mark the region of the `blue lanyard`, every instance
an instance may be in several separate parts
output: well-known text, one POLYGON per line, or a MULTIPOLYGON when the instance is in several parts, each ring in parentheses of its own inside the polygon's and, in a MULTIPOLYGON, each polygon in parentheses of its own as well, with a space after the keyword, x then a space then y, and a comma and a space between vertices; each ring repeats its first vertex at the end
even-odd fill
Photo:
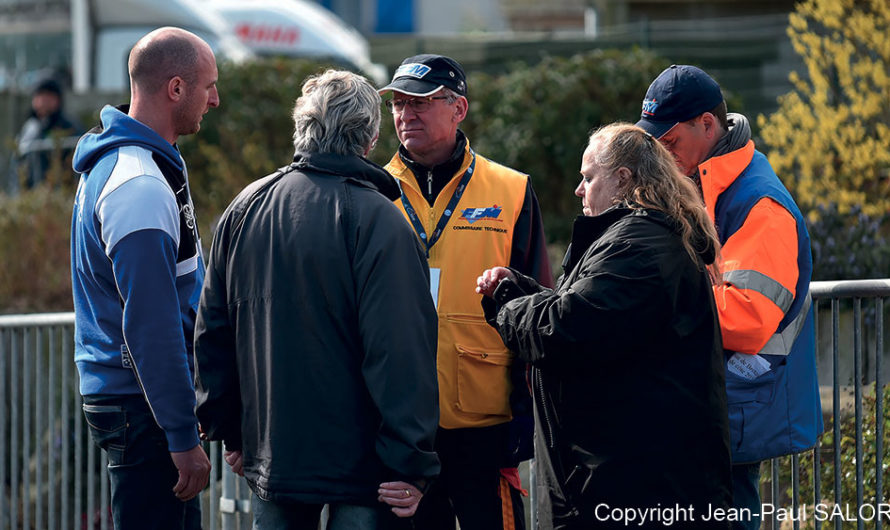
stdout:
POLYGON ((401 193, 401 200, 409 219, 413 226, 417 234, 426 248, 427 258, 429 258, 429 251, 440 238, 452 214, 467 186, 474 171, 476 160, 476 156, 473 150, 469 149, 472 158, 469 166, 462 176, 453 194, 436 226, 432 236, 428 237, 423 225, 410 202, 407 198, 403 189, 400 181, 398 182, 401 193))

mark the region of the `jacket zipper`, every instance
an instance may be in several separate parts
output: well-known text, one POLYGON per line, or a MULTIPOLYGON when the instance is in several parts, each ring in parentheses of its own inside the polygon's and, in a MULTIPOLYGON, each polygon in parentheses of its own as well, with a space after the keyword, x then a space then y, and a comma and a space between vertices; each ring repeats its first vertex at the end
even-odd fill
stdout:
POLYGON ((428 171, 427 179, 428 189, 428 196, 432 198, 433 175, 432 170, 428 171))
POLYGON ((544 416, 545 436, 545 440, 549 448, 553 449, 555 446, 549 412, 546 397, 544 391, 540 370, 533 368, 534 372, 534 378, 541 403, 541 408, 544 416))

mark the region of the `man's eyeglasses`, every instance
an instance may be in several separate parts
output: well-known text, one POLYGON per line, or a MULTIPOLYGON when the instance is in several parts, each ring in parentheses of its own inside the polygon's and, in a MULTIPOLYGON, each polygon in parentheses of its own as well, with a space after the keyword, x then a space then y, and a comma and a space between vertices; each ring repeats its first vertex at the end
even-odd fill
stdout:
POLYGON ((430 109, 434 100, 448 100, 452 98, 449 96, 427 96, 429 97, 424 97, 409 99, 393 99, 385 101, 386 107, 394 114, 403 112, 407 105, 415 113, 424 113, 430 109))

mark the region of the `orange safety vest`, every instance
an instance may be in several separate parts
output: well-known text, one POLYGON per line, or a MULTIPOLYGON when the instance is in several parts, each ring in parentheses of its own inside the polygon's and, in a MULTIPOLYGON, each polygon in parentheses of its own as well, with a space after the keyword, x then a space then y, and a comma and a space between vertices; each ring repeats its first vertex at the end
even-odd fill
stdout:
MULTIPOLYGON (((497 331, 486 323, 481 306, 481 296, 475 292, 476 280, 484 270, 497 266, 509 267, 515 225, 523 205, 529 176, 493 162, 476 154, 475 168, 468 184, 441 235, 429 251, 429 267, 440 269, 437 310, 439 319, 437 358, 440 413, 440 425, 444 428, 484 427, 507 422, 512 418, 509 400, 511 390, 510 371, 514 356, 504 345, 497 331)), ((471 164, 473 155, 467 142, 463 163, 457 173, 441 191, 431 208, 411 171, 396 154, 385 168, 399 181, 404 197, 415 211, 426 234, 433 234, 462 177, 471 164)), ((408 216, 401 198, 394 203, 408 216)))

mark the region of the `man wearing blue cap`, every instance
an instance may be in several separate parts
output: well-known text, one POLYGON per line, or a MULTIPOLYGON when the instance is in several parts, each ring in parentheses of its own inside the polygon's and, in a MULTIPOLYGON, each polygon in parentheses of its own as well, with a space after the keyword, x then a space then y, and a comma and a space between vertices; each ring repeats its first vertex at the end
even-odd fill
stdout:
POLYGON ((494 266, 511 267, 549 286, 552 282, 539 208, 528 176, 495 163, 474 152, 459 126, 468 113, 467 82, 462 67, 450 57, 426 54, 405 59, 381 94, 393 93, 386 104, 391 109, 401 146, 386 168, 399 182, 402 197, 395 201, 414 228, 428 253, 432 292, 439 318, 437 354, 440 419, 435 446, 441 461, 441 475, 422 499, 415 517, 415 528, 453 530, 455 515, 463 530, 510 528, 525 528, 517 463, 532 457, 532 412, 524 365, 506 348, 496 330, 487 325, 475 286, 479 273, 494 266))
POLYGON ((759 529, 761 505, 759 491, 760 461, 779 456, 796 453, 812 448, 823 428, 816 371, 814 322, 809 287, 812 268, 810 241, 803 215, 763 154, 755 149, 747 119, 741 114, 729 114, 718 83, 701 69, 686 65, 673 65, 662 72, 650 86, 643 102, 639 125, 663 143, 673 155, 680 169, 699 185, 707 209, 716 226, 722 247, 722 281, 714 286, 726 361, 726 379, 733 464, 734 503, 742 519, 735 528, 759 529))

